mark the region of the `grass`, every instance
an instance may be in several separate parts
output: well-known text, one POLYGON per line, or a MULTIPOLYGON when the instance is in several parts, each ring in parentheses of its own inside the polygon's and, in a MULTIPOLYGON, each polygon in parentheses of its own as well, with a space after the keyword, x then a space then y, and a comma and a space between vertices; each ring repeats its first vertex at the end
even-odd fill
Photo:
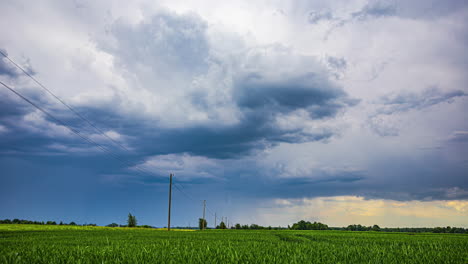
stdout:
POLYGON ((333 231, 291 231, 287 230, 273 231, 263 230, 259 231, 247 230, 214 230, 190 232, 183 232, 148 229, 93 227, 23 225, 0 225, 0 262, 5 263, 426 263, 468 263, 468 235, 450 234, 423 234, 333 231))

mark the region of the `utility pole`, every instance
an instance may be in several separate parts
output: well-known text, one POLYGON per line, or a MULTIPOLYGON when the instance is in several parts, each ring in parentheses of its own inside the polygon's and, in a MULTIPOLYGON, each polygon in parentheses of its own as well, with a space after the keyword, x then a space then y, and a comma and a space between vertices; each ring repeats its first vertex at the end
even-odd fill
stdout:
POLYGON ((171 204, 172 188, 172 179, 173 175, 171 172, 170 177, 169 193, 169 197, 168 214, 168 231, 170 231, 170 227, 171 213, 171 204))
POLYGON ((206 227, 205 224, 206 226, 205 221, 205 214, 206 200, 204 200, 203 203, 203 219, 202 226, 202 230, 205 230, 206 227))
POLYGON ((216 216, 216 212, 215 211, 215 216, 214 227, 216 230, 216 224, 217 220, 216 216))

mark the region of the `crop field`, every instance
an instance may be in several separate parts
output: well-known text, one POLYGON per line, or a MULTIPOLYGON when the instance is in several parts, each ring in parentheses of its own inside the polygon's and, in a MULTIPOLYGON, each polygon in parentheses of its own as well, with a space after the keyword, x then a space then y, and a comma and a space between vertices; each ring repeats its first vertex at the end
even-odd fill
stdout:
POLYGON ((150 229, 65 226, 15 225, 0 225, 0 262, 5 263, 211 263, 427 263, 468 263, 468 235, 452 234, 421 234, 399 233, 332 231, 246 230, 170 231, 150 229))

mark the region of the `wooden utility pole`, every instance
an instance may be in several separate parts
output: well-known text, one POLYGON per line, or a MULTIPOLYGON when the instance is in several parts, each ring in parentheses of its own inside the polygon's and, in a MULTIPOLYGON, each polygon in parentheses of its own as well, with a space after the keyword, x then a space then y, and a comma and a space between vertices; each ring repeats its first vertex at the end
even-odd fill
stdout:
POLYGON ((170 231, 170 227, 171 223, 170 225, 171 215, 171 204, 172 188, 172 179, 173 175, 171 172, 170 177, 169 193, 169 197, 168 214, 168 231, 170 231))
POLYGON ((202 230, 205 230, 206 226, 205 218, 205 214, 206 200, 204 200, 203 203, 203 219, 202 226, 202 230))
POLYGON ((214 227, 216 230, 216 224, 217 220, 216 213, 215 211, 215 216, 214 227))

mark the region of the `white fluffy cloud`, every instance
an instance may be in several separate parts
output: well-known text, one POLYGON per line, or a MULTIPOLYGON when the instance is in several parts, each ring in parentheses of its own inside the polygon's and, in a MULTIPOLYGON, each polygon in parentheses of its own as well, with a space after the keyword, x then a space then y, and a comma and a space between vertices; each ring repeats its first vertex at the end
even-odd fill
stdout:
POLYGON ((171 171, 180 181, 186 181, 197 178, 218 178, 223 175, 223 169, 215 160, 204 157, 196 156, 192 156, 185 153, 183 154, 179 154, 159 155, 150 157, 140 165, 136 166, 136 169, 142 169, 153 172, 158 175, 164 175, 171 171))
POLYGON ((8 132, 8 128, 2 125, 0 125, 0 133, 4 133, 8 132))

